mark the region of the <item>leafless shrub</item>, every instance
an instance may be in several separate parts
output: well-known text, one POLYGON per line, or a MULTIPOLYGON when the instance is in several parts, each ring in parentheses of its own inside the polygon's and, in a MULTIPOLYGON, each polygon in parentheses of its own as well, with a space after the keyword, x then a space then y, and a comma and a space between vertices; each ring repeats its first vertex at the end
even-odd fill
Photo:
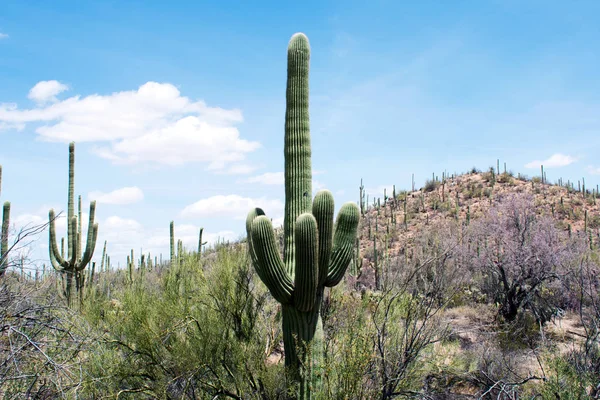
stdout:
POLYGON ((16 280, 14 274, 5 276, 0 285, 0 394, 5 398, 58 398, 65 397, 69 391, 77 387, 83 379, 79 366, 79 356, 87 340, 87 336, 74 325, 75 318, 60 303, 59 299, 52 295, 53 289, 48 287, 48 283, 44 286, 36 288, 27 282, 23 283, 16 280))

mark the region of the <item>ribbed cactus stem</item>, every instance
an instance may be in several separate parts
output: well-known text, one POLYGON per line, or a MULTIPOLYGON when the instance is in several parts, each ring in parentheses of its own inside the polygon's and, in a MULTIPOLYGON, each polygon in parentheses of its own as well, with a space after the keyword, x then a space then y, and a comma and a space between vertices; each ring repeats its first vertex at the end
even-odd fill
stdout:
POLYGON ((170 261, 172 266, 175 262, 175 256, 174 227, 174 221, 171 221, 170 224, 170 261))
POLYGON ((132 283, 133 281, 133 263, 132 259, 128 254, 127 259, 128 277, 129 283, 132 283))
POLYGON ((10 202, 5 202, 3 206, 2 223, 2 228, 0 240, 0 276, 4 275, 5 272, 8 266, 8 258, 9 248, 8 241, 10 222, 10 202))
POLYGON ((320 384, 323 372, 321 368, 323 332, 320 311, 325 287, 335 286, 340 282, 352 258, 360 214, 358 206, 351 202, 342 205, 334 225, 334 200, 330 191, 319 191, 312 202, 312 177, 308 98, 308 78, 310 51, 308 40, 304 34, 298 33, 291 38, 288 48, 288 74, 287 78, 284 153, 285 199, 283 260, 280 255, 277 242, 271 221, 259 207, 249 212, 246 224, 250 257, 257 273, 275 299, 282 304, 282 322, 286 364, 295 382, 299 383, 298 400, 310 399, 320 384))
POLYGON ((105 240, 103 248, 102 256, 101 260, 100 269, 101 272, 105 272, 106 270, 105 264, 106 258, 106 251, 107 241, 105 240))
POLYGON ((75 161, 74 144, 72 141, 69 145, 69 159, 68 182, 68 199, 67 232, 67 239, 68 243, 67 258, 72 256, 76 249, 73 247, 73 243, 70 239, 71 235, 71 226, 70 222, 74 216, 74 163, 75 161))
POLYGON ((81 195, 79 195, 78 198, 78 222, 77 237, 78 235, 77 244, 77 259, 81 258, 81 249, 82 243, 81 239, 82 231, 82 212, 81 199, 81 195))

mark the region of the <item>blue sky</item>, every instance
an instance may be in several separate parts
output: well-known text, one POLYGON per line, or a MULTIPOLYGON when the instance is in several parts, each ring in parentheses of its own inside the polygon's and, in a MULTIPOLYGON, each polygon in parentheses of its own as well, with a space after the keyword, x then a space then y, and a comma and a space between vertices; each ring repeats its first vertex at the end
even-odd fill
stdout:
MULTIPOLYGON (((206 239, 235 239, 244 233, 244 217, 251 206, 259 205, 278 222, 283 212, 283 127, 285 104, 286 48, 292 34, 301 30, 308 35, 312 47, 310 79, 314 188, 326 187, 334 193, 337 204, 358 200, 358 186, 362 177, 370 194, 382 196, 384 187, 410 188, 412 173, 420 185, 434 172, 464 172, 474 166, 484 170, 499 159, 514 171, 536 176, 543 161, 549 180, 585 178, 588 187, 600 183, 600 100, 599 1, 572 2, 499 0, 442 2, 355 1, 253 2, 141 1, 37 1, 3 0, 0 6, 0 162, 3 166, 2 201, 11 200, 14 228, 47 220, 48 209, 66 210, 68 141, 76 141, 76 192, 82 195, 86 212, 90 199, 98 200, 99 237, 94 259, 99 260, 104 239, 114 262, 123 262, 129 250, 168 254, 169 221, 175 220, 177 237, 195 249, 198 227, 204 226, 206 239)), ((32 257, 42 263, 47 256, 46 232, 32 246, 32 257)))

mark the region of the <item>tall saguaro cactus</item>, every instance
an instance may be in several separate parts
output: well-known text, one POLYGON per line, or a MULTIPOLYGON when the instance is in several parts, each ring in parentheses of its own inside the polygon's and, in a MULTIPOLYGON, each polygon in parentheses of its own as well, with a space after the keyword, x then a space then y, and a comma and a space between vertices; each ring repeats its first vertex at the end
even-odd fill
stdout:
MULTIPOLYGON (((2 220, 2 224, 0 240, 0 276, 4 275, 5 272, 8 266, 8 254, 9 252, 8 237, 10 222, 10 211, 11 203, 7 201, 3 206, 2 220)), ((2 170, 2 166, 0 166, 0 190, 1 192, 2 170)))
POLYGON ((292 36, 288 46, 288 54, 284 154, 285 164, 285 200, 283 261, 279 253, 274 231, 270 220, 260 208, 254 208, 249 212, 246 223, 249 250, 253 264, 259 276, 282 307, 285 360, 294 380, 299 383, 298 394, 299 399, 310 399, 320 385, 322 372, 320 366, 323 349, 323 332, 320 312, 325 288, 337 285, 341 280, 351 260, 360 214, 358 207, 351 201, 341 207, 334 227, 334 200, 331 192, 325 190, 319 191, 312 202, 312 175, 308 101, 309 97, 308 79, 310 50, 308 39, 304 34, 298 33, 292 36))
MULTIPOLYGON (((69 143, 69 173, 68 196, 67 235, 67 254, 64 258, 60 252, 56 240, 55 215, 53 208, 49 212, 50 231, 49 238, 49 250, 50 260, 54 268, 58 271, 64 274, 66 280, 65 293, 69 305, 72 305, 72 283, 74 278, 76 285, 76 291, 80 296, 80 302, 82 301, 83 287, 85 277, 83 271, 92 258, 96 242, 98 229, 98 225, 95 221, 95 217, 96 201, 91 201, 90 208, 87 238, 85 251, 81 255, 81 246, 82 238, 81 225, 78 226, 78 218, 75 214, 74 207, 74 169, 75 157, 74 142, 69 143)), ((81 212, 79 212, 79 220, 81 220, 81 212)))

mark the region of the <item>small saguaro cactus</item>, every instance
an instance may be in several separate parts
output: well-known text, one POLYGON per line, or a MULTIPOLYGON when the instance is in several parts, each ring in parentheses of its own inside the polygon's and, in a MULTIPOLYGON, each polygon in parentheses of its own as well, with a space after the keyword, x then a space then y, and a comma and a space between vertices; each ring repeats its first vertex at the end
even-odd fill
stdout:
POLYGON ((170 224, 170 261, 171 265, 175 265, 176 258, 175 247, 174 226, 174 221, 171 221, 170 224))
POLYGON ((203 231, 204 228, 202 226, 199 230, 199 235, 198 248, 197 255, 198 259, 200 258, 202 250, 202 247, 207 244, 206 240, 205 242, 202 241, 203 231))
MULTIPOLYGON (((56 240, 55 215, 53 208, 49 212, 50 231, 49 236, 49 254, 52 265, 56 270, 64 274, 66 280, 65 295, 70 307, 72 298, 72 283, 74 278, 77 292, 80 296, 80 303, 83 299, 83 286, 85 277, 83 271, 92 258, 96 242, 98 230, 98 225, 95 221, 95 217, 96 201, 91 201, 90 206, 87 240, 85 251, 81 253, 82 232, 81 231, 80 224, 78 229, 78 218, 75 214, 74 207, 74 142, 70 142, 69 147, 68 213, 67 218, 67 254, 65 258, 60 252, 56 240)), ((79 212, 80 218, 81 220, 81 212, 79 212)))
POLYGON ((297 392, 299 400, 310 399, 320 386, 323 372, 320 365, 323 353, 323 329, 320 311, 325 287, 333 287, 341 281, 353 255, 353 250, 360 214, 359 207, 353 202, 346 203, 341 208, 334 226, 334 199, 330 191, 322 190, 311 200, 312 184, 311 153, 308 104, 309 96, 308 80, 310 49, 307 37, 300 32, 292 36, 288 46, 287 80, 284 149, 285 200, 283 260, 279 254, 277 242, 271 221, 260 208, 254 208, 249 212, 246 223, 250 256, 257 273, 275 299, 282 304, 282 323, 286 366, 294 382, 298 384, 297 392))
MULTIPOLYGON (((5 272, 8 266, 8 255, 9 251, 8 238, 10 223, 10 210, 11 202, 5 202, 3 206, 2 223, 2 227, 0 239, 0 276, 4 275, 5 272)), ((0 189, 1 191, 2 171, 2 166, 0 166, 0 189)))

